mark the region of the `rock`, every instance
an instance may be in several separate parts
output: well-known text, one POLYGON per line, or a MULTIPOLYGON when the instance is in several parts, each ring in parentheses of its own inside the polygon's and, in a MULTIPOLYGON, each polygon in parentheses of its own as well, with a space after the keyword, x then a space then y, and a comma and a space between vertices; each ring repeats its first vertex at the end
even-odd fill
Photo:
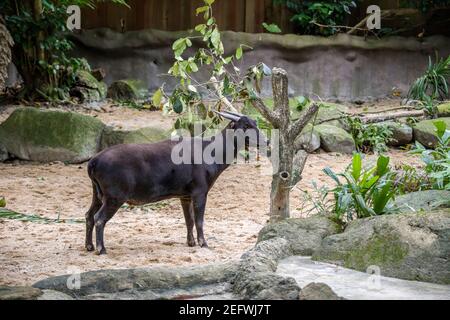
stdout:
POLYGON ((103 81, 106 76, 106 71, 102 68, 96 68, 91 71, 92 76, 98 81, 103 81))
POLYGON ((321 246, 313 255, 313 260, 329 262, 365 272, 369 266, 377 266, 380 270, 382 276, 393 277, 408 280, 413 280, 445 284, 450 284, 450 209, 441 209, 441 210, 423 213, 406 213, 378 216, 352 221, 343 233, 329 236, 323 239, 321 246))
POLYGON ((342 105, 333 103, 327 103, 323 103, 319 110, 317 114, 316 123, 336 126, 347 131, 349 130, 348 125, 344 118, 348 112, 348 108, 342 105))
POLYGON ((323 283, 316 283, 314 282, 309 284, 305 287, 301 289, 299 296, 299 300, 344 300, 343 298, 338 296, 327 284, 323 283))
POLYGON ((380 125, 380 126, 384 125, 392 131, 392 140, 388 142, 387 141, 387 145, 396 147, 398 146, 402 146, 411 143, 413 140, 413 129, 409 126, 407 124, 395 122, 394 121, 390 121, 386 122, 377 123, 374 125, 380 125))
POLYGON ((42 290, 43 294, 36 299, 39 300, 74 300, 74 298, 64 293, 58 291, 52 290, 42 290))
POLYGON ((450 117, 450 102, 448 103, 442 104, 437 106, 438 117, 450 117))
POLYGON ((432 210, 444 208, 450 208, 450 191, 442 190, 429 190, 425 191, 421 191, 409 193, 395 197, 397 198, 389 203, 400 212, 421 211, 428 212, 432 210))
POLYGON ((4 146, 0 144, 0 162, 3 162, 9 159, 9 154, 5 146, 4 146))
POLYGON ((353 137, 343 129, 335 126, 326 124, 315 126, 315 130, 319 133, 321 140, 321 146, 325 151, 330 152, 336 152, 348 154, 352 154, 356 149, 355 143, 353 137))
POLYGON ((176 288, 189 288, 193 286, 227 282, 235 274, 236 268, 236 263, 230 263, 200 266, 167 268, 168 267, 157 267, 134 269, 110 270, 103 270, 86 272, 80 274, 80 278, 81 288, 72 290, 68 288, 67 282, 70 275, 58 276, 42 280, 34 284, 33 287, 43 290, 52 290, 60 292, 76 298, 82 298, 91 295, 97 295, 112 294, 125 291, 131 295, 133 294, 138 295, 140 291, 155 290, 164 290, 176 288))
POLYGON ((60 161, 75 163, 79 163, 87 160, 93 156, 97 152, 104 125, 101 121, 95 118, 77 113, 52 110, 41 110, 29 107, 16 109, 7 120, 0 124, 0 144, 4 146, 9 153, 20 159, 45 162, 60 161))
POLYGON ((302 255, 311 256, 316 250, 320 248, 320 244, 323 238, 330 235, 338 233, 341 231, 339 226, 329 218, 322 215, 317 215, 307 218, 293 218, 284 220, 279 222, 266 225, 260 232, 258 236, 258 243, 270 239, 279 237, 285 239, 290 243, 292 250, 295 255, 302 255))
POLYGON ((440 120, 446 123, 448 130, 450 127, 450 117, 445 117, 447 118, 443 118, 428 120, 424 120, 419 122, 414 125, 414 136, 415 140, 419 142, 424 146, 428 148, 433 148, 437 146, 438 140, 436 132, 436 128, 433 123, 435 121, 440 120))
POLYGON ((1 287, 0 288, 0 300, 36 300, 42 293, 42 291, 36 288, 30 287, 21 286, 15 287, 7 287, 3 286, 1 287))
POLYGON ((170 131, 166 131, 156 127, 147 127, 135 130, 116 130, 110 127, 106 127, 103 133, 101 140, 100 147, 102 150, 111 146, 121 144, 144 143, 152 143, 164 140, 170 138, 170 131))
POLYGON ((263 273, 249 274, 244 283, 245 288, 240 293, 243 299, 262 300, 297 300, 298 298, 300 289, 294 279, 289 277, 287 278, 277 275, 271 272, 263 273))
POLYGON ((260 242, 253 248, 247 252, 242 256, 235 275, 231 281, 233 290, 235 294, 246 299, 298 299, 298 293, 300 289, 293 278, 286 278, 275 274, 278 261, 293 254, 290 244, 287 240, 280 238, 273 238, 268 240, 260 242))
POLYGON ((308 123, 308 125, 300 134, 297 138, 295 143, 296 145, 300 145, 306 152, 311 153, 319 149, 321 144, 320 143, 320 136, 316 131, 312 129, 312 125, 308 123))
POLYGON ((81 103, 100 101, 106 98, 107 87, 105 83, 97 80, 89 71, 83 70, 77 71, 75 85, 70 91, 70 95, 79 99, 81 103))
POLYGON ((107 91, 107 96, 108 98, 120 101, 131 101, 139 99, 143 96, 142 91, 144 90, 143 86, 139 81, 127 79, 128 80, 119 80, 112 83, 109 87, 107 91))

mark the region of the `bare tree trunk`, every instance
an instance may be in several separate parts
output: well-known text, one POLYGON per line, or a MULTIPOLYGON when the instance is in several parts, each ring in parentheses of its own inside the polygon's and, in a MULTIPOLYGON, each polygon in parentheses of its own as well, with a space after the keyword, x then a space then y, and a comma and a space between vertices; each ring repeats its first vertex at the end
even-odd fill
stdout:
POLYGON ((318 110, 318 105, 314 104, 312 105, 300 115, 300 118, 291 124, 288 93, 288 80, 286 71, 275 67, 272 71, 272 83, 274 103, 274 109, 270 110, 259 97, 251 100, 253 106, 272 124, 274 128, 279 130, 279 143, 278 150, 279 160, 278 171, 273 174, 272 181, 272 187, 270 199, 270 220, 275 221, 288 218, 290 217, 289 199, 291 189, 301 180, 301 175, 308 154, 303 150, 297 150, 294 143, 296 138, 307 124, 311 120, 318 110))

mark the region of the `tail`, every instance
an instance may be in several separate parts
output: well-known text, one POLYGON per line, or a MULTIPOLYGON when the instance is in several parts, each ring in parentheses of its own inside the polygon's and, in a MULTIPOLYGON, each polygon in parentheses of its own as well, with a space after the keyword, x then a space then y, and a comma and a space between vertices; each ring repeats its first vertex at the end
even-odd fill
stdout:
POLYGON ((93 185, 98 199, 100 200, 103 198, 103 194, 101 190, 100 186, 95 177, 95 167, 96 169, 98 159, 97 158, 93 158, 88 162, 87 171, 88 169, 88 174, 91 180, 93 185))

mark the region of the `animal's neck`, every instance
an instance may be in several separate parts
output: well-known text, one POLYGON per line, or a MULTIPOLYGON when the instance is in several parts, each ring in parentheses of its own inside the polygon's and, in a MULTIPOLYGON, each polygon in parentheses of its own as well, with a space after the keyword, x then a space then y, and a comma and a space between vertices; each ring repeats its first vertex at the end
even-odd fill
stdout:
POLYGON ((214 156, 215 160, 215 165, 219 174, 229 167, 233 161, 237 158, 238 153, 244 146, 238 146, 233 134, 227 134, 227 130, 233 130, 233 124, 231 123, 225 128, 217 135, 214 138, 209 144, 216 142, 216 146, 221 146, 221 148, 216 148, 214 156), (222 142, 218 145, 217 141, 222 142))

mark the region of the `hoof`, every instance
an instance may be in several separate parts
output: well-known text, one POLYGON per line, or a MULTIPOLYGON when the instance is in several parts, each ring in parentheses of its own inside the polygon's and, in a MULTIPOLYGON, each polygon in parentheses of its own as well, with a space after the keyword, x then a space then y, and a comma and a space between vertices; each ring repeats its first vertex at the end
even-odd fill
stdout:
POLYGON ((201 240, 201 242, 199 239, 199 246, 202 248, 208 248, 208 245, 206 241, 205 240, 201 240))
POLYGON ((100 249, 102 250, 96 250, 95 254, 96 253, 98 255, 103 255, 107 253, 105 248, 100 249))
POLYGON ((187 243, 189 247, 195 247, 196 243, 195 244, 195 240, 191 240, 193 241, 188 241, 187 243))
POLYGON ((85 247, 88 252, 90 252, 94 251, 94 247, 93 244, 87 244, 85 247))

